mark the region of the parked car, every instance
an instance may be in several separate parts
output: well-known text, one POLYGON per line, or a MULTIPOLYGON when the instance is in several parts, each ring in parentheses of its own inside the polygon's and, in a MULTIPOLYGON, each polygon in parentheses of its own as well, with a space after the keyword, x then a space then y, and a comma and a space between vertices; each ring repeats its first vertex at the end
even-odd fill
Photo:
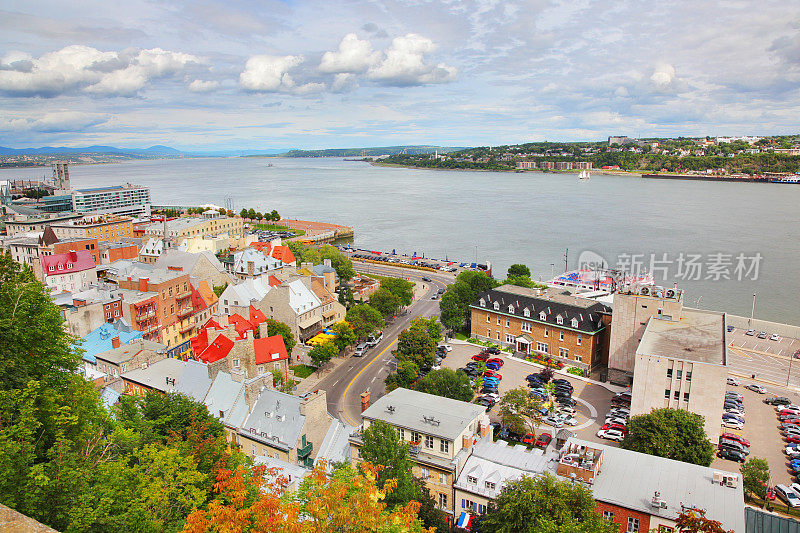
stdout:
POLYGON ((474 361, 481 361, 485 362, 489 357, 489 354, 480 353, 475 355, 474 355, 470 358, 474 361))
POLYGON ((563 422, 560 418, 551 415, 543 417, 542 422, 553 427, 559 428, 564 426, 563 422))
POLYGON ((740 385, 740 381, 737 379, 732 377, 728 377, 727 380, 727 384, 730 385, 734 386, 738 386, 740 385))
POLYGON ((577 405, 577 401, 571 398, 565 397, 556 397, 554 401, 560 405, 567 405, 573 407, 577 405))
POLYGON ((421 281, 427 282, 431 282, 431 279, 428 277, 423 276, 421 279, 423 280, 421 281))
POLYGON ((774 487, 775 492, 777 496, 786 502, 788 506, 793 508, 800 507, 800 496, 796 493, 790 488, 782 484, 779 484, 774 487))
POLYGON ((495 404, 496 402, 493 401, 484 397, 480 397, 475 403, 486 407, 486 412, 490 411, 495 404))
POLYGON ((740 435, 734 433, 727 432, 720 434, 720 439, 725 439, 737 441, 745 446, 750 447, 750 441, 746 439, 740 435))
POLYGON ((767 332, 763 331, 760 331, 757 336, 757 338, 764 339, 768 338, 767 337, 767 332))
POLYGON ((732 391, 727 391, 726 393, 726 397, 729 397, 737 399, 740 401, 743 401, 743 397, 740 393, 732 391))
POLYGON ((485 365, 487 370, 498 371, 500 366, 493 363, 486 363, 486 365, 485 365))
POLYGON ((379 333, 371 335, 366 339, 366 344, 371 347, 377 346, 383 338, 383 336, 382 332, 377 332, 379 333))
POLYGON ((493 346, 486 348, 486 350, 489 354, 496 355, 500 354, 500 349, 494 346, 493 346))
POLYGON ((746 335, 751 336, 755 335, 755 330, 753 329, 748 329, 745 334, 746 335))
POLYGON ((532 397, 542 402, 547 401, 548 397, 544 394, 537 391, 530 391, 529 394, 532 397))
POLYGON ((788 398, 775 396, 774 397, 765 399, 763 401, 764 403, 772 405, 788 405, 792 403, 788 398))
POLYGON ((362 357, 366 352, 369 346, 365 343, 361 343, 359 344, 358 344, 353 355, 355 357, 362 357))
POLYGON ((787 442, 791 444, 792 443, 800 443, 800 436, 791 435, 787 435, 786 438, 787 442))
POLYGON ((734 326, 730 325, 728 325, 727 328, 727 332, 731 332, 735 329, 734 326))
POLYGON ((733 429, 741 430, 744 426, 744 422, 734 419, 723 419, 722 424, 725 427, 733 429))
POLYGON ((493 431, 493 435, 496 439, 498 437, 500 432, 502 428, 502 425, 498 422, 493 422, 489 424, 493 431))
POLYGON ((796 415, 796 414, 800 415, 800 409, 799 409, 795 407, 785 406, 781 406, 779 407, 778 408, 779 416, 792 415, 796 415))
POLYGON ((718 444, 718 449, 726 448, 733 449, 739 451, 747 456, 749 453, 749 447, 745 447, 745 446, 738 442, 725 439, 721 439, 723 440, 718 444))
POLYGON ((498 393, 498 388, 496 387, 488 386, 485 385, 481 388, 480 392, 483 394, 489 394, 498 393))
POLYGON ((500 399, 500 397, 498 393, 487 393, 483 394, 482 398, 486 398, 496 402, 500 399))
POLYGON ((534 445, 536 438, 534 434, 530 433, 527 434, 523 436, 522 443, 525 444, 534 445))
POLYGON ((786 455, 792 458, 800 458, 800 449, 799 449, 794 445, 789 445, 785 447, 784 451, 786 455))
POLYGON ((484 377, 488 377, 495 378, 499 380, 502 380, 502 375, 494 371, 490 370, 487 370, 483 373, 484 377))
POLYGON ((569 406, 561 406, 558 408, 558 412, 566 414, 574 415, 576 414, 575 409, 569 406))
POLYGON ((737 451, 730 449, 724 448, 718 450, 717 455, 719 458, 735 461, 742 463, 746 462, 746 458, 744 454, 737 451))
POLYGON ((540 434, 534 443, 535 447, 546 448, 552 439, 551 434, 545 432, 540 434))
POLYGON ((744 387, 747 389, 760 394, 766 394, 766 390, 763 386, 756 384, 749 384, 744 387))
POLYGON ((779 335, 774 333, 768 338, 772 341, 779 341, 780 339, 779 335))
POLYGON ((611 429, 607 430, 602 430, 602 429, 597 432, 596 436, 602 438, 610 440, 618 441, 622 441, 624 439, 624 435, 618 430, 611 429))
POLYGON ((490 363, 497 364, 501 368, 504 364, 504 360, 500 358, 490 358, 485 362, 490 363))
POLYGON ((607 423, 602 426, 601 429, 604 430, 614 429, 620 431, 624 434, 627 433, 627 429, 626 429, 625 425, 617 423, 607 423))
POLYGON ((609 413, 611 413, 619 415, 626 416, 626 417, 630 415, 630 410, 625 408, 614 408, 609 411, 609 413))
POLYGON ((518 442, 522 440, 523 436, 510 430, 507 428, 502 428, 499 434, 499 438, 506 440, 516 441, 518 442))

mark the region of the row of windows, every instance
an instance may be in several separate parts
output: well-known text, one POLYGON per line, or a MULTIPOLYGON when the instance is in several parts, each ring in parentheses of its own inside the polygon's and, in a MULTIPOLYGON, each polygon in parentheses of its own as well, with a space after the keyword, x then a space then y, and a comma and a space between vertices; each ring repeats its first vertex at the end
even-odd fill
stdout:
MULTIPOLYGON (((496 482, 486 481, 485 484, 485 488, 491 490, 495 490, 496 488, 496 482)), ((467 482, 471 484, 477 484, 478 481, 477 477, 468 475, 467 478, 467 482)))
MULTIPOLYGON (((675 400, 679 400, 680 398, 680 392, 679 390, 675 390, 673 394, 673 399, 675 400)), ((671 390, 669 389, 665 389, 665 399, 670 399, 671 394, 671 390)), ((688 402, 690 397, 690 395, 687 391, 683 396, 683 400, 684 402, 688 402)))
MULTIPOLYGON (((531 323, 527 322, 522 322, 520 329, 524 332, 530 333, 532 330, 531 323)), ((576 344, 581 346, 582 339, 582 335, 579 333, 576 337, 576 344)), ((545 338, 549 337, 549 327, 544 327, 543 334, 545 338)), ((559 340, 563 341, 565 337, 564 331, 559 331, 559 340)), ((500 326, 502 325, 502 321, 500 315, 497 318, 497 325, 500 326)), ((505 327, 510 327, 510 320, 506 318, 505 323, 505 327)), ((487 323, 490 323, 490 315, 487 314, 487 323)), ((500 334, 498 330, 498 335, 500 334)))
MULTIPOLYGON (((560 325, 564 325, 564 318, 560 315, 556 315, 556 323, 560 325)), ((579 324, 577 318, 572 318, 570 323, 572 328, 577 328, 579 324)), ((542 310, 539 314, 539 319, 543 321, 547 320, 547 313, 542 310)), ((515 309, 513 305, 508 305, 508 314, 515 314, 515 309)), ((526 307, 523 311, 523 317, 530 317, 530 310, 526 307)), ((495 302, 493 307, 496 311, 500 311, 500 306, 499 302, 495 302)), ((479 304, 483 307, 485 307, 485 302, 482 298, 479 304)))
POLYGON ((482 514, 486 511, 486 507, 484 504, 480 504, 467 499, 462 499, 461 506, 462 509, 469 511, 476 514, 482 514))
MULTIPOLYGON (((682 370, 675 370, 675 380, 682 380, 682 370)), ((692 371, 687 371, 685 375, 686 381, 690 382, 692 378, 692 371)), ((673 369, 670 368, 666 370, 667 378, 672 379, 673 375, 673 369)))
MULTIPOLYGON (((433 436, 425 435, 424 438, 424 446, 428 449, 435 449, 435 440, 433 436)), ((439 451, 443 453, 449 453, 449 441, 444 439, 439 439, 439 451)), ((414 431, 410 431, 411 442, 422 443, 423 439, 423 435, 421 433, 414 431)), ((398 428, 397 431, 401 440, 405 440, 405 428, 398 428)))

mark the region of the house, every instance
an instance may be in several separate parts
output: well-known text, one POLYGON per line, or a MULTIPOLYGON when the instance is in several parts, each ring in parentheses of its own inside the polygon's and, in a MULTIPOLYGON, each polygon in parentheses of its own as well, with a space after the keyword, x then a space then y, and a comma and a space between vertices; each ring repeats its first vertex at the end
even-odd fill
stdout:
POLYGON ((205 281, 213 286, 218 286, 233 283, 234 279, 225 269, 223 265, 212 252, 189 253, 178 249, 169 249, 162 253, 155 262, 155 267, 170 270, 187 273, 193 278, 205 281))
POLYGON ((280 285, 281 281, 273 276, 269 276, 265 278, 248 279, 236 284, 232 284, 228 285, 219 297, 220 303, 220 312, 226 315, 247 313, 252 305, 258 305, 265 296, 271 291, 274 286, 280 285))
POLYGON ((238 279, 253 279, 276 274, 280 272, 284 266, 281 261, 265 254, 253 248, 248 248, 230 255, 223 263, 227 272, 238 279))
POLYGON ((253 242, 250 246, 277 260, 281 261, 284 265, 296 267, 296 259, 290 248, 288 246, 280 244, 280 239, 276 239, 277 242, 253 242))
POLYGON ((139 252, 139 247, 135 242, 119 241, 113 242, 105 242, 99 243, 99 250, 100 260, 97 264, 108 264, 121 259, 129 259, 134 260, 138 258, 139 252))
POLYGON ((401 440, 410 444, 409 452, 414 475, 424 481, 438 507, 450 515, 451 520, 455 510, 453 492, 453 483, 458 478, 474 444, 491 431, 488 417, 483 406, 419 392, 403 388, 398 388, 381 397, 362 412, 362 425, 349 439, 351 447, 351 460, 356 461, 360 456, 359 448, 363 445, 362 434, 376 420, 384 421, 396 429, 401 440))
POLYGON ((119 321, 123 316, 123 308, 122 295, 114 285, 94 284, 83 290, 71 293, 64 293, 54 296, 54 300, 61 309, 67 330, 72 334, 79 337, 84 337, 104 323, 119 321))
POLYGON ((84 361, 94 367, 97 363, 95 355, 118 348, 142 337, 142 332, 134 329, 123 319, 119 319, 114 322, 105 322, 97 328, 86 335, 76 344, 84 351, 83 356, 84 361))
POLYGON ((162 239, 155 237, 150 237, 145 242, 139 251, 138 260, 143 263, 150 264, 154 264, 162 254, 167 246, 162 239))
POLYGON ((317 277, 303 279, 307 285, 317 297, 320 300, 322 321, 322 327, 326 328, 345 319, 346 313, 346 309, 330 291, 326 288, 323 278, 317 277))
POLYGON ((281 283, 272 287, 255 307, 261 310, 267 317, 287 324, 292 330, 293 335, 302 342, 312 337, 321 331, 323 326, 322 305, 318 297, 299 278, 295 280, 281 283))
POLYGON ((94 355, 96 361, 95 365, 97 370, 103 373, 107 379, 115 379, 124 373, 137 368, 145 368, 167 357, 166 346, 160 343, 140 338, 136 338, 124 345, 118 340, 112 339, 112 348, 94 355))
POLYGON ((489 340, 527 354, 537 353, 587 370, 595 367, 608 360, 608 327, 611 321, 611 309, 597 301, 507 284, 482 293, 471 306, 471 335, 482 340, 489 340))
POLYGON ((165 358, 150 364, 144 362, 142 367, 127 371, 120 376, 123 380, 125 393, 133 395, 143 394, 149 391, 155 391, 163 393, 173 392, 175 389, 176 382, 183 372, 186 362, 178 359, 170 358, 165 358))
POLYGON ((89 250, 79 250, 58 254, 42 256, 40 258, 45 285, 49 287, 53 292, 78 292, 89 285, 97 282, 97 275, 96 266, 89 250))

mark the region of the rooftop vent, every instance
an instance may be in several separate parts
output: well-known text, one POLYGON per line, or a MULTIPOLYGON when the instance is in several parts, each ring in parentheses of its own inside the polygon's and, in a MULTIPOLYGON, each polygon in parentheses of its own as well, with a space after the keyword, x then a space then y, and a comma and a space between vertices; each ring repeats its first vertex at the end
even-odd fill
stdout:
POLYGON ((440 420, 439 420, 432 416, 429 416, 423 415, 423 420, 424 422, 429 423, 433 425, 438 426, 440 425, 440 420))
POLYGON ((663 508, 663 509, 667 508, 667 502, 661 498, 660 492, 655 491, 653 497, 651 501, 651 506, 655 508, 663 508))
POLYGON ((388 405, 386 409, 388 413, 393 414, 395 411, 395 407, 391 405, 388 405))

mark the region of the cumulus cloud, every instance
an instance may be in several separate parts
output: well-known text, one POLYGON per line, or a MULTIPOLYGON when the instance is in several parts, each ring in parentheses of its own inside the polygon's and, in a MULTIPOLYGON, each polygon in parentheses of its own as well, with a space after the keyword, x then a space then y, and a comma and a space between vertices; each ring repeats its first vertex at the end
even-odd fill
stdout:
POLYGON ((60 111, 45 114, 37 117, 29 116, 5 117, 0 119, 0 131, 23 132, 35 132, 50 133, 78 131, 108 122, 110 119, 110 115, 95 113, 85 113, 74 111, 60 111))
POLYGON ((245 70, 240 74, 239 81, 240 86, 249 91, 258 92, 274 92, 291 89, 296 85, 288 71, 305 61, 303 56, 290 56, 257 55, 249 58, 245 66, 245 70))
POLYGON ((372 51, 372 46, 370 42, 366 40, 360 40, 355 33, 350 33, 345 36, 340 43, 337 51, 328 51, 323 56, 319 68, 320 71, 326 73, 354 73, 363 72, 380 60, 380 53, 372 51))
POLYGON ((331 90, 336 93, 348 92, 358 87, 358 83, 355 75, 350 73, 340 73, 335 75, 333 83, 331 85, 331 90))
POLYGON ((152 79, 165 77, 183 70, 187 64, 200 62, 195 56, 156 48, 132 53, 104 52, 88 46, 73 45, 34 58, 18 52, 8 53, 0 62, 0 91, 15 96, 40 96, 51 97, 61 94, 81 90, 91 93, 108 95, 133 96, 152 79))
POLYGON ((219 81, 209 80, 204 80, 196 79, 189 84, 189 90, 196 93, 209 92, 217 89, 220 85, 219 81))
POLYGON ((368 73, 370 78, 388 85, 407 86, 450 82, 456 78, 457 68, 441 63, 434 65, 426 63, 425 56, 433 52, 437 48, 431 39, 415 34, 409 34, 394 38, 381 63, 372 68, 368 73))

